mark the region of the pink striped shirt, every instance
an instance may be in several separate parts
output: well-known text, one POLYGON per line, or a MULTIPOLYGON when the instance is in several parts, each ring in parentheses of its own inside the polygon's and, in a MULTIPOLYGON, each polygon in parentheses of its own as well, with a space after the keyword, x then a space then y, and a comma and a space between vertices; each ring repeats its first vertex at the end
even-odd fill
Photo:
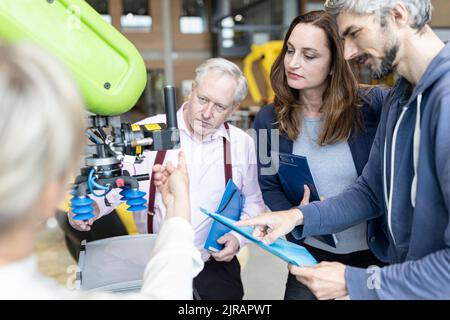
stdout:
MULTIPOLYGON (((187 128, 183 114, 186 104, 178 111, 177 116, 180 132, 181 147, 186 157, 190 183, 191 221, 195 234, 195 245, 201 251, 203 260, 208 261, 210 254, 203 247, 212 224, 212 220, 199 211, 201 207, 213 212, 217 209, 225 189, 225 180, 223 150, 223 136, 231 142, 231 151, 233 178, 234 182, 242 191, 245 201, 241 219, 257 216, 266 210, 257 179, 257 170, 255 148, 253 139, 246 133, 237 127, 230 125, 230 135, 223 125, 211 136, 201 141, 194 136, 187 128)), ((139 164, 135 164, 124 162, 124 170, 129 171, 131 175, 146 174, 150 172, 156 157, 156 152, 145 151, 145 160, 139 164)), ((157 191, 155 197, 155 213, 153 221, 153 231, 158 233, 164 220, 165 210, 160 193, 157 191)), ((103 200, 94 199, 99 204, 101 215, 110 214, 120 203, 120 195, 114 189, 107 197, 108 201, 112 203, 112 207, 106 207, 103 200)), ((147 233, 147 210, 133 213, 136 226, 140 233, 147 233)), ((165 115, 158 115, 141 121, 137 124, 166 123, 165 115)), ((176 165, 179 150, 169 150, 166 155, 164 163, 170 161, 176 165)), ((149 181, 140 182, 140 190, 147 193, 146 198, 148 202, 149 181)), ((232 233, 238 238, 242 248, 247 242, 242 236, 232 233)))

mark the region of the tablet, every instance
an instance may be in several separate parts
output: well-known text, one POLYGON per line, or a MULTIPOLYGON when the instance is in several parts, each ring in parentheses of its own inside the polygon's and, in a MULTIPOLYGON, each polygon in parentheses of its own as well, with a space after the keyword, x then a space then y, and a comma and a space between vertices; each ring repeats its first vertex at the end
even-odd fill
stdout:
POLYGON ((303 267, 308 267, 316 265, 318 262, 309 252, 305 247, 292 243, 283 239, 276 240, 272 245, 268 245, 252 235, 253 228, 249 227, 238 227, 234 225, 235 221, 214 213, 209 212, 205 209, 201 209, 202 212, 218 222, 223 224, 229 228, 250 240, 254 243, 292 265, 303 267))

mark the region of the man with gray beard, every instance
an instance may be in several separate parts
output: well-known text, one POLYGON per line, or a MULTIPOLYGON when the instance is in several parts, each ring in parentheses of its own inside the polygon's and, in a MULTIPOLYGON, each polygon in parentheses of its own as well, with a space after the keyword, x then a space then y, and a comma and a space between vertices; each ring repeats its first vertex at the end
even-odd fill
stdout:
POLYGON ((324 8, 337 19, 340 34, 345 44, 345 58, 361 63, 370 68, 375 78, 382 78, 392 71, 397 72, 400 78, 385 100, 379 127, 368 163, 361 176, 353 186, 339 196, 286 211, 268 214, 237 224, 258 226, 254 233, 268 243, 290 232, 297 238, 338 232, 368 219, 382 216, 384 223, 375 230, 368 230, 369 247, 380 260, 390 264, 388 267, 363 269, 350 267, 339 263, 323 263, 311 268, 290 267, 290 271, 320 299, 333 299, 348 295, 353 299, 449 299, 450 292, 450 126, 450 44, 445 45, 429 27, 432 7, 430 0, 327 0, 324 8))

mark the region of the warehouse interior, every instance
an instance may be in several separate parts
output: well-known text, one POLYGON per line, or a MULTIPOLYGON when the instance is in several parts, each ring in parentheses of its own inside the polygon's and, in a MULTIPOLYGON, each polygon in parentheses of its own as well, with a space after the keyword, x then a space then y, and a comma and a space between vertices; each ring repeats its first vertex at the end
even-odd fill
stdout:
MULTIPOLYGON (((196 68, 208 59, 220 57, 232 62, 238 66, 248 82, 248 94, 240 103, 239 107, 226 119, 229 124, 250 133, 255 124, 255 120, 264 106, 273 103, 275 95, 271 85, 271 69, 283 47, 283 40, 291 23, 296 17, 312 11, 323 10, 325 1, 315 0, 126 0, 77 0, 65 10, 68 24, 76 27, 80 17, 84 18, 83 6, 78 6, 79 2, 84 2, 95 10, 106 24, 117 31, 136 48, 145 66, 145 86, 139 94, 134 107, 121 114, 121 121, 134 124, 147 118, 166 113, 167 98, 164 94, 165 86, 174 87, 175 104, 178 110, 191 99, 193 90, 196 86, 196 68)), ((34 242, 33 253, 37 258, 40 272, 70 290, 80 290, 81 273, 79 255, 86 247, 86 243, 121 237, 134 237, 142 233, 135 214, 117 209, 94 223, 87 232, 72 229, 67 217, 71 201, 67 198, 56 211, 55 217, 48 219, 34 242)), ((289 273, 289 263, 252 241, 245 245, 237 255, 243 287, 243 300, 285 300, 286 283, 289 273)), ((450 40, 450 0, 432 0, 433 13, 430 25, 433 32, 445 43, 450 40)), ((374 79, 368 66, 350 62, 351 69, 360 84, 391 89, 399 78, 397 74, 391 73, 382 79, 374 79)), ((68 2, 61 0, 45 0, 50 4, 68 2)), ((349 293, 337 300, 350 300, 349 293)), ((2 23, 0 23, 0 39, 2 39, 2 23)), ((103 271, 108 266, 96 266, 103 271)), ((449 266, 442 268, 450 274, 449 266)), ((264 211, 270 211, 267 203, 264 211)), ((200 299, 194 292, 194 298, 200 299)))

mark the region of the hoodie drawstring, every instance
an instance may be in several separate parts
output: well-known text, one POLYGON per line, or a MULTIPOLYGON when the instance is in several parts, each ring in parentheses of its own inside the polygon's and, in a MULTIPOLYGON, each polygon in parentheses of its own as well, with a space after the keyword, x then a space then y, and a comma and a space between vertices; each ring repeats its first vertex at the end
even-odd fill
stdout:
POLYGON ((411 202, 414 209, 416 205, 417 189, 418 166, 419 160, 420 147, 421 127, 421 110, 422 98, 422 94, 419 94, 417 101, 416 122, 414 134, 414 143, 413 147, 414 163, 414 178, 412 183, 411 192, 411 202))
MULTIPOLYGON (((391 156, 390 189, 388 193, 387 184, 387 139, 386 137, 384 148, 383 182, 385 202, 387 207, 387 220, 390 233, 395 245, 396 241, 393 233, 392 222, 392 212, 395 169, 395 158, 397 139, 398 132, 402 121, 408 109, 406 106, 402 112, 394 130, 391 151, 391 156)), ((414 135, 413 149, 414 171, 414 176, 411 188, 411 200, 413 207, 415 207, 417 192, 417 177, 419 157, 420 147, 421 125, 421 114, 422 94, 419 94, 417 101, 416 121, 414 135)))

